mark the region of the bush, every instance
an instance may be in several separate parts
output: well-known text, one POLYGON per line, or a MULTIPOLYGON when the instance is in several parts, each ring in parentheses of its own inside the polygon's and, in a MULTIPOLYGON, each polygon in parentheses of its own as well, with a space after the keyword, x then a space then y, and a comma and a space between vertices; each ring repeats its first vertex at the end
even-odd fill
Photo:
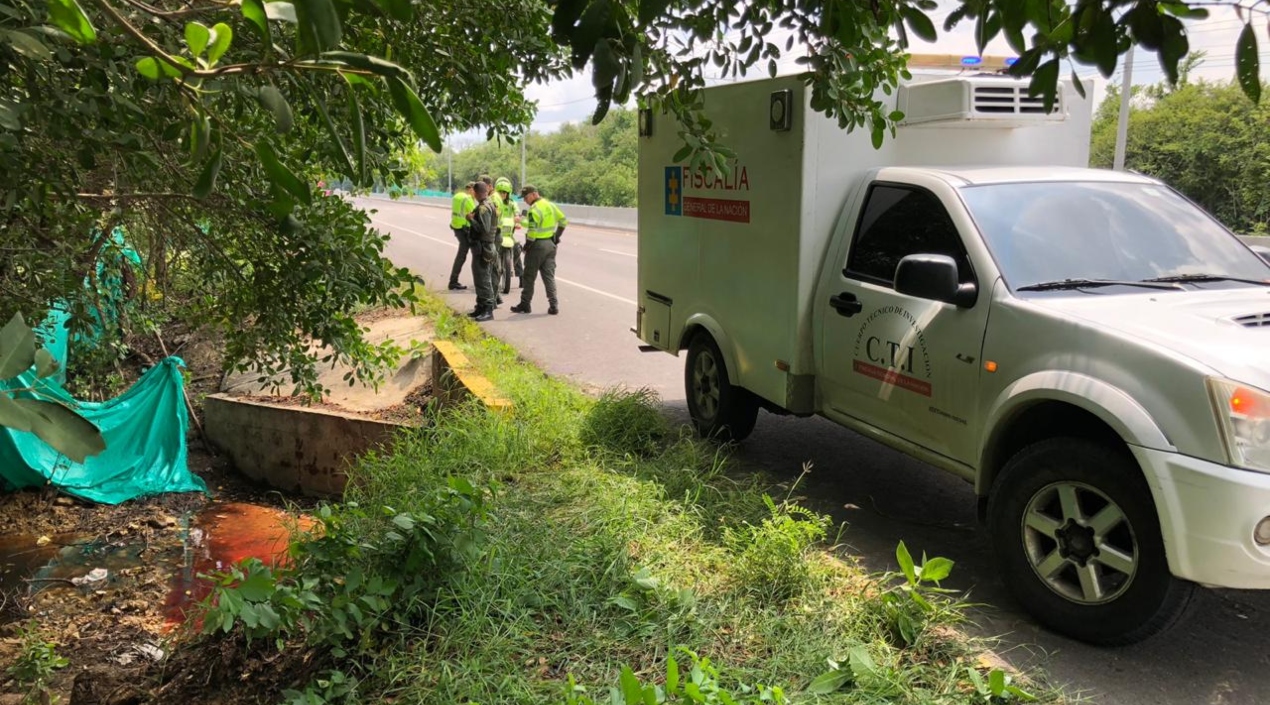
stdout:
POLYGON ((634 391, 618 390, 607 391, 595 404, 583 421, 580 433, 580 439, 584 446, 608 451, 622 455, 649 457, 658 453, 669 431, 667 422, 658 410, 659 396, 645 387, 634 391))
POLYGON ((802 592, 809 583, 812 568, 807 554, 815 545, 826 538, 831 519, 806 508, 786 501, 778 505, 766 493, 763 498, 770 514, 757 525, 746 523, 738 528, 727 528, 724 532, 724 542, 735 555, 733 578, 743 590, 762 600, 786 600, 802 592))

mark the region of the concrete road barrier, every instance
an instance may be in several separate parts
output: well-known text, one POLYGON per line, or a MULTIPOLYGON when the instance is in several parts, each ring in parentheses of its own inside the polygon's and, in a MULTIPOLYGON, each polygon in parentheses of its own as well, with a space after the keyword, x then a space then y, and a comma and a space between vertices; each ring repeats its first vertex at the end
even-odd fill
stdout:
MULTIPOLYGON (((575 205, 574 204, 558 203, 567 216, 571 224, 627 231, 635 231, 637 227, 637 208, 617 208, 575 205)), ((445 197, 417 196, 404 196, 394 199, 382 194, 374 194, 369 197, 380 200, 391 200, 428 206, 450 208, 451 200, 445 197)))

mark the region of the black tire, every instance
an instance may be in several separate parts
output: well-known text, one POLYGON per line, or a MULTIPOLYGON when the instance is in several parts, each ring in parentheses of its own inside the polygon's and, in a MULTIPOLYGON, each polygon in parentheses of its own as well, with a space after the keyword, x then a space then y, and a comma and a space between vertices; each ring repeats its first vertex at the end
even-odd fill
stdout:
POLYGON ((721 441, 741 441, 750 435, 756 423, 759 406, 757 399, 745 389, 732 385, 722 354, 712 337, 706 333, 698 333, 690 342, 685 367, 685 387, 689 413, 700 436, 721 441))
POLYGON ((1097 645, 1123 645, 1143 640, 1174 626, 1187 609, 1196 586, 1170 574, 1153 498, 1137 464, 1125 449, 1078 438, 1053 438, 1028 446, 1009 460, 994 485, 988 507, 988 525, 1002 577, 1015 598, 1044 626, 1059 633, 1097 645))

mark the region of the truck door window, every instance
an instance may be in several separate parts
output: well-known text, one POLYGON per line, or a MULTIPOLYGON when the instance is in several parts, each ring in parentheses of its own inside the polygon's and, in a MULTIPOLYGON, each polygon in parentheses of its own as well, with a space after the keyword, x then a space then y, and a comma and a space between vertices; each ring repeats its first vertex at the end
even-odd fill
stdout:
POLYGON ((961 282, 973 281, 973 276, 964 247, 956 228, 946 210, 934 195, 922 189, 904 186, 879 184, 871 187, 849 253, 844 274, 849 277, 891 286, 896 268, 903 257, 914 254, 941 254, 951 256, 958 264, 961 282))

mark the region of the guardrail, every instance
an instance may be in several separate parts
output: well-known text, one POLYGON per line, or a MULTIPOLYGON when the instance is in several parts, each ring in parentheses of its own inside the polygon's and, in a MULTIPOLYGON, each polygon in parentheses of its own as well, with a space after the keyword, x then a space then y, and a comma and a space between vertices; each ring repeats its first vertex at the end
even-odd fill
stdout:
MULTIPOLYGON (((637 208, 619 208, 588 206, 562 203, 558 203, 572 224, 628 231, 635 231, 637 227, 637 208)), ((369 197, 382 200, 392 200, 428 206, 449 208, 452 200, 448 197, 426 196, 403 196, 393 199, 385 194, 377 193, 369 197)))

